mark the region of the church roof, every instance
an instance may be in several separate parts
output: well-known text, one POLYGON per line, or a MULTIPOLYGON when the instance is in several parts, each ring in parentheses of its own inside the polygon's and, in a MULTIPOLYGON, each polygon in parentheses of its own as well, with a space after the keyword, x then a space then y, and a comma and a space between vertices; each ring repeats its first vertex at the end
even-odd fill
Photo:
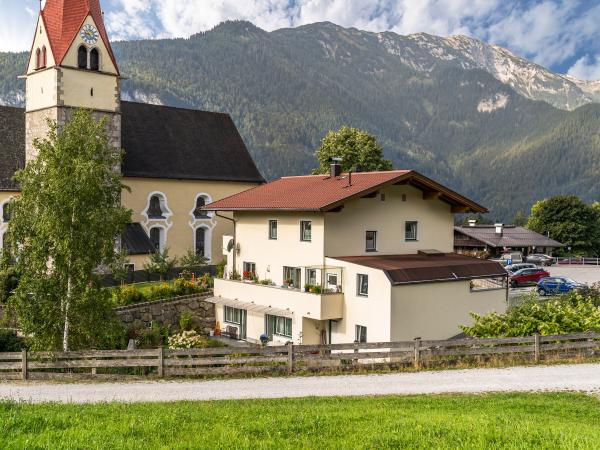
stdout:
MULTIPOLYGON (((175 108, 122 101, 122 146, 125 150, 122 172, 124 176, 129 177, 230 181, 260 183, 265 182, 253 161, 232 119, 226 114, 175 108)), ((0 190, 9 191, 18 190, 18 186, 12 180, 15 171, 25 165, 25 109, 0 106, 0 190)))
POLYGON ((57 65, 61 64, 67 52, 87 17, 91 16, 95 23, 101 38, 106 47, 118 73, 118 68, 104 24, 103 15, 99 0, 47 0, 45 5, 41 13, 47 33, 53 55, 57 65))
POLYGON ((123 165, 123 172, 126 176, 135 177, 217 180, 263 183, 263 179, 247 149, 231 117, 227 114, 128 102, 122 102, 122 145, 126 152, 123 165))

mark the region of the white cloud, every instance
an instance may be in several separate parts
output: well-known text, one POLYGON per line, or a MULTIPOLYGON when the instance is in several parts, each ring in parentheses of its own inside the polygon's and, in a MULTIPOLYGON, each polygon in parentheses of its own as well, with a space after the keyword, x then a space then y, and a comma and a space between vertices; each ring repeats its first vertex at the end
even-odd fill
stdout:
POLYGON ((587 55, 577 60, 573 66, 568 70, 568 75, 572 76, 579 79, 586 80, 600 80, 600 54, 594 57, 590 57, 587 55))

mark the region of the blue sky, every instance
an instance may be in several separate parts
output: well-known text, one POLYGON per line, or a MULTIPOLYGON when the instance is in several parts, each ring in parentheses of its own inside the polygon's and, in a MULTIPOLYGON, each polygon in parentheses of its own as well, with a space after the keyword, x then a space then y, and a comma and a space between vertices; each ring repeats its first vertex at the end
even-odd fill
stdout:
MULTIPOLYGON (((270 30, 326 20, 345 26, 375 31, 391 30, 400 34, 423 32, 439 35, 465 34, 506 47, 518 54, 560 73, 566 73, 585 79, 600 79, 600 0, 317 0, 100 0, 105 12, 107 27, 112 39, 137 39, 175 37, 183 37, 212 28, 225 19, 243 19, 251 21, 263 29, 270 30)), ((16 51, 29 49, 40 0, 0 0, 0 51, 16 51)))

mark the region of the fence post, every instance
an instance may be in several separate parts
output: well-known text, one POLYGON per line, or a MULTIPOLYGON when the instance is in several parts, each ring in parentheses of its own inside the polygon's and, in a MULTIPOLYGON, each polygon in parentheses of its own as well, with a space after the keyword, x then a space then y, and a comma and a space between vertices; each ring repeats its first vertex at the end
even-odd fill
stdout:
POLYGON ((415 369, 419 369, 420 367, 420 356, 421 338, 415 338, 414 341, 414 359, 413 364, 415 369))
POLYGON ((163 378, 164 376, 164 350, 162 346, 161 345, 158 349, 158 361, 157 365, 158 369, 158 377, 163 378))
POLYGON ((288 365, 287 369, 289 374, 293 373, 294 371, 294 345, 292 341, 291 341, 287 343, 288 349, 288 360, 287 365, 288 365))
MULTIPOLYGON (((359 351, 359 344, 358 340, 355 340, 354 343, 354 351, 353 349, 354 354, 357 354, 359 351)), ((359 358, 354 358, 353 361, 353 365, 357 365, 359 360, 357 359, 359 358)))
POLYGON ((540 336, 537 332, 534 335, 534 359, 535 363, 539 363, 540 361, 540 336))
POLYGON ((22 380, 27 382, 28 378, 28 356, 27 349, 22 349, 22 380))

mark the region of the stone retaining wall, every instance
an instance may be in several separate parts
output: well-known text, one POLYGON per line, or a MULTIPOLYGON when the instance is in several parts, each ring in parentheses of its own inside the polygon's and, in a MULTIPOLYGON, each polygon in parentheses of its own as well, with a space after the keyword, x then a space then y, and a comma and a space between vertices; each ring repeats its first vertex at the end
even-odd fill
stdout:
POLYGON ((204 293, 178 297, 170 299, 142 303, 138 304, 115 308, 118 317, 125 325, 137 327, 146 326, 150 326, 151 322, 156 322, 166 326, 178 326, 179 317, 184 313, 189 313, 192 317, 194 326, 208 336, 210 330, 213 330, 216 322, 215 307, 213 303, 205 301, 205 299, 212 296, 212 293, 204 293))

